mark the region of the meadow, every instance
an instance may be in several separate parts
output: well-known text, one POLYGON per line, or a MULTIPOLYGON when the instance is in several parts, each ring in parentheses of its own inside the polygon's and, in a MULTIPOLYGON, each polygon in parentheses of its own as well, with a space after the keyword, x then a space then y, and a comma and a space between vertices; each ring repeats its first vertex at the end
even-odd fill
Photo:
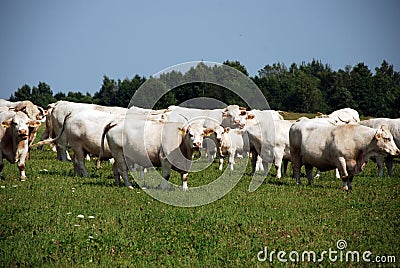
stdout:
MULTIPOLYGON (((208 205, 189 208, 171 206, 155 200, 139 187, 132 190, 114 185, 111 165, 106 161, 98 171, 95 161, 86 162, 90 178, 74 177, 72 162, 57 162, 55 153, 46 148, 41 151, 35 148, 31 152, 31 158, 27 164, 28 181, 20 182, 18 167, 7 162, 3 171, 4 180, 0 181, 0 267, 72 267, 239 267, 292 266, 327 266, 334 265, 340 267, 377 265, 377 260, 391 260, 385 266, 395 266, 400 264, 400 185, 399 181, 400 165, 396 162, 393 177, 377 177, 376 165, 371 161, 362 174, 356 176, 353 183, 353 191, 349 193, 340 190, 341 181, 336 179, 333 172, 326 172, 310 186, 306 186, 306 179, 302 177, 303 185, 297 186, 291 175, 290 167, 287 175, 276 180, 274 168, 260 187, 254 192, 247 191, 251 179, 250 166, 237 185, 224 197, 208 205), (302 261, 301 254, 305 251, 314 251, 320 262, 302 261), (347 251, 360 251, 360 259, 347 262, 344 257, 347 251), (362 260, 362 253, 371 251, 369 264, 362 260), (287 262, 282 262, 277 258, 278 251, 284 251, 287 262), (338 240, 346 240, 347 246, 339 251, 337 244, 338 240), (288 257, 295 257, 292 250, 300 253, 300 259, 293 263, 288 257), (265 261, 258 260, 267 248, 268 255, 265 261), (323 251, 337 251, 330 258, 323 251)), ((190 186, 209 183, 221 174, 216 160, 206 171, 191 173, 189 181, 189 191, 184 194, 190 195, 190 186)), ((172 172, 171 181, 180 184, 178 173, 172 172)))

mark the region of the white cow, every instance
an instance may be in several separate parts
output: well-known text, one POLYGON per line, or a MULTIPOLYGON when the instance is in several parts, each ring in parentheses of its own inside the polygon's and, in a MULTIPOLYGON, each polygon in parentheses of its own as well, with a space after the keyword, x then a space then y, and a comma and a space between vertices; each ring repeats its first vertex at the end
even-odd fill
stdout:
MULTIPOLYGON (((283 169, 283 173, 286 174, 287 169, 288 161, 291 161, 289 139, 289 132, 290 128, 294 121, 284 120, 274 120, 275 134, 275 146, 273 150, 274 152, 274 158, 273 163, 275 167, 276 171, 276 178, 282 178, 282 162, 284 166, 283 169)), ((256 164, 255 171, 263 171, 262 161, 261 157, 258 156, 256 164)))
POLYGON ((291 161, 290 149, 289 136, 289 132, 291 127, 294 122, 287 120, 274 120, 275 134, 274 160, 274 165, 276 169, 276 178, 282 178, 282 162, 284 162, 284 174, 286 174, 287 166, 289 161, 291 161))
POLYGON ((235 129, 231 129, 229 128, 225 128, 221 135, 220 145, 219 149, 220 151, 219 170, 223 169, 224 158, 228 155, 230 170, 234 169, 233 167, 235 163, 234 159, 236 154, 240 154, 241 155, 250 149, 245 147, 245 142, 244 140, 248 138, 244 130, 235 129))
MULTIPOLYGON (((133 106, 129 109, 120 107, 114 107, 104 106, 93 104, 82 103, 78 103, 66 101, 59 101, 51 105, 51 109, 49 109, 50 112, 46 119, 46 128, 49 127, 50 129, 46 131, 50 134, 45 136, 41 139, 48 137, 56 137, 61 131, 64 119, 67 114, 79 112, 84 111, 98 111, 118 116, 124 115, 127 113, 141 114, 144 116, 149 116, 152 118, 159 118, 161 119, 168 116, 168 111, 164 110, 158 110, 156 111, 133 106)), ((67 151, 67 147, 68 143, 65 136, 63 134, 57 142, 57 160, 65 161, 69 159, 67 151)))
POLYGON ((17 163, 18 167, 20 171, 20 177, 21 181, 26 180, 25 167, 25 163, 29 149, 29 143, 28 139, 29 135, 29 128, 36 128, 40 126, 40 121, 31 119, 24 113, 20 111, 18 112, 9 111, 5 111, 0 113, 0 121, 2 126, 0 129, 0 174, 3 169, 4 165, 4 159, 6 159, 11 163, 17 163))
POLYGON ((335 111, 328 115, 320 114, 315 118, 328 118, 332 120, 331 122, 337 125, 347 124, 351 123, 352 124, 356 124, 360 122, 360 120, 359 113, 355 110, 351 108, 344 108, 335 111))
POLYGON ((256 173, 256 164, 258 156, 260 156, 262 160, 262 165, 266 175, 268 175, 268 169, 269 171, 268 163, 273 163, 274 158, 275 136, 274 120, 272 119, 276 116, 276 111, 270 110, 251 110, 248 114, 246 118, 246 125, 245 129, 248 136, 249 143, 250 147, 252 168, 252 174, 256 173))
POLYGON ((400 151, 396 146, 391 135, 386 126, 383 126, 378 130, 359 125, 349 124, 338 126, 322 124, 316 119, 312 119, 302 118, 294 123, 291 128, 289 134, 293 173, 298 184, 300 184, 300 170, 302 165, 305 165, 308 183, 312 184, 312 168, 315 167, 322 171, 331 170, 337 168, 342 178, 342 186, 344 190, 352 190, 351 184, 354 176, 362 171, 370 157, 376 155, 399 155, 400 151))
MULTIPOLYGON (((74 112, 78 112, 86 110, 92 110, 100 111, 112 114, 125 114, 127 110, 126 108, 116 107, 110 107, 92 104, 70 102, 68 101, 57 101, 56 103, 52 104, 52 108, 49 114, 46 118, 46 127, 50 127, 52 129, 46 130, 49 134, 50 137, 56 137, 60 132, 62 128, 64 120, 67 114, 74 112)), ((62 135, 57 142, 57 159, 61 161, 68 161, 67 147, 68 143, 65 135, 62 135)))
MULTIPOLYGON (((394 141, 396 145, 396 146, 400 148, 400 119, 379 118, 375 118, 375 119, 364 120, 359 123, 362 125, 367 126, 373 128, 378 128, 382 125, 386 125, 393 136, 394 141)), ((393 157, 389 155, 389 156, 385 157, 379 156, 375 157, 377 163, 378 169, 378 174, 379 176, 383 176, 383 172, 384 162, 386 163, 386 166, 388 170, 388 175, 392 177, 393 171, 393 157)))
POLYGON ((124 121, 120 121, 116 123, 112 122, 105 127, 102 139, 102 145, 106 136, 106 138, 115 161, 113 166, 114 176, 116 184, 120 184, 120 176, 124 179, 126 186, 133 188, 128 176, 128 168, 126 164, 126 159, 133 163, 146 168, 156 166, 162 166, 163 189, 167 189, 167 182, 170 176, 170 172, 171 168, 177 171, 181 174, 183 190, 187 190, 188 173, 191 166, 191 162, 193 151, 201 149, 203 141, 203 137, 211 134, 213 130, 204 128, 201 123, 193 123, 185 124, 174 122, 161 122, 158 120, 147 120, 140 117, 129 116, 124 121))

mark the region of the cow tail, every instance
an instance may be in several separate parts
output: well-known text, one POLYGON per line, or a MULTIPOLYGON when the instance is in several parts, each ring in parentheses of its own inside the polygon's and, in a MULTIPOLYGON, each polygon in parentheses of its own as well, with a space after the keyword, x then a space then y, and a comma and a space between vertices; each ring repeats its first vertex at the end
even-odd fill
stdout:
POLYGON ((30 145, 30 147, 34 147, 39 146, 50 144, 56 144, 61 137, 64 131, 67 119, 71 116, 71 112, 70 111, 65 117, 63 121, 62 129, 61 130, 57 137, 53 139, 48 139, 44 140, 32 145, 30 145))
POLYGON ((112 128, 118 124, 116 123, 110 122, 104 127, 103 132, 101 138, 101 148, 97 164, 97 168, 100 169, 101 167, 101 161, 103 160, 104 150, 104 143, 105 137, 108 131, 112 128))

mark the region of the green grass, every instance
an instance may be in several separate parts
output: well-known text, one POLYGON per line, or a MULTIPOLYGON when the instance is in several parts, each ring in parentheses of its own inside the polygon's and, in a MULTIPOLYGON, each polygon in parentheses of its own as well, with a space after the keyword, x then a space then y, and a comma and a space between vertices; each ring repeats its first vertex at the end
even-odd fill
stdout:
MULTIPOLYGON (((375 164, 371 162, 363 173, 358 175, 353 182, 353 192, 349 193, 340 190, 341 182, 334 178, 333 172, 324 173, 310 186, 297 186, 290 174, 278 180, 273 177, 274 171, 255 192, 247 192, 251 177, 246 173, 233 190, 222 198, 208 205, 191 208, 174 207, 155 200, 139 188, 132 190, 114 185, 110 163, 104 162, 102 169, 97 170, 95 161, 86 162, 91 178, 74 178, 72 163, 63 163, 55 160, 55 152, 33 150, 31 158, 27 164, 28 181, 20 182, 18 168, 6 162, 3 174, 6 179, 0 182, 0 267, 29 266, 37 267, 46 266, 68 267, 72 266, 105 267, 137 266, 142 267, 244 267, 262 267, 272 265, 268 262, 257 261, 257 253, 267 247, 269 251, 299 251, 312 250, 320 254, 325 250, 337 250, 336 242, 341 239, 348 241, 346 250, 371 251, 373 255, 395 255, 398 266, 400 259, 400 203, 399 164, 395 165, 394 176, 378 178, 375 164), (77 218, 79 214, 85 215, 83 219, 77 218)), ((218 166, 215 162, 207 171, 191 174, 189 180, 189 187, 207 183, 219 176, 218 166)), ((338 266, 366 266, 366 263, 348 263, 339 261, 334 264, 338 266)), ((173 171, 171 181, 180 185, 179 175, 173 171)), ((288 263, 288 265, 314 266, 313 262, 288 263)), ((275 255, 273 266, 286 266, 277 260, 275 255)), ((327 257, 319 266, 330 266, 327 257)))

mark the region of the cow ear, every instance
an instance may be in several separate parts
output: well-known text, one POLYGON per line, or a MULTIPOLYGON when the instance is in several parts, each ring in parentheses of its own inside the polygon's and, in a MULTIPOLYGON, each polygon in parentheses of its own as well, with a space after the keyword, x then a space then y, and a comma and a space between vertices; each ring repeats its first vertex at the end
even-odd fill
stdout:
POLYGON ((206 128, 208 129, 204 129, 203 132, 205 136, 210 136, 213 132, 214 134, 214 130, 211 128, 206 128))
POLYGON ((378 140, 380 140, 382 137, 383 133, 382 129, 378 129, 375 134, 375 138, 378 140))
POLYGON ((37 120, 30 120, 29 123, 29 127, 39 127, 41 124, 41 122, 37 120))
POLYGON ((7 128, 11 126, 12 119, 8 119, 10 120, 6 120, 1 123, 1 125, 5 128, 7 128))
POLYGON ((387 126, 385 125, 383 125, 379 128, 383 131, 381 132, 386 132, 384 131, 389 132, 389 130, 387 126))
POLYGON ((179 133, 181 136, 185 136, 186 132, 187 132, 187 128, 181 127, 179 128, 177 129, 179 129, 179 133))
POLYGON ((248 114, 247 117, 247 119, 254 119, 255 117, 255 115, 253 114, 248 114))

